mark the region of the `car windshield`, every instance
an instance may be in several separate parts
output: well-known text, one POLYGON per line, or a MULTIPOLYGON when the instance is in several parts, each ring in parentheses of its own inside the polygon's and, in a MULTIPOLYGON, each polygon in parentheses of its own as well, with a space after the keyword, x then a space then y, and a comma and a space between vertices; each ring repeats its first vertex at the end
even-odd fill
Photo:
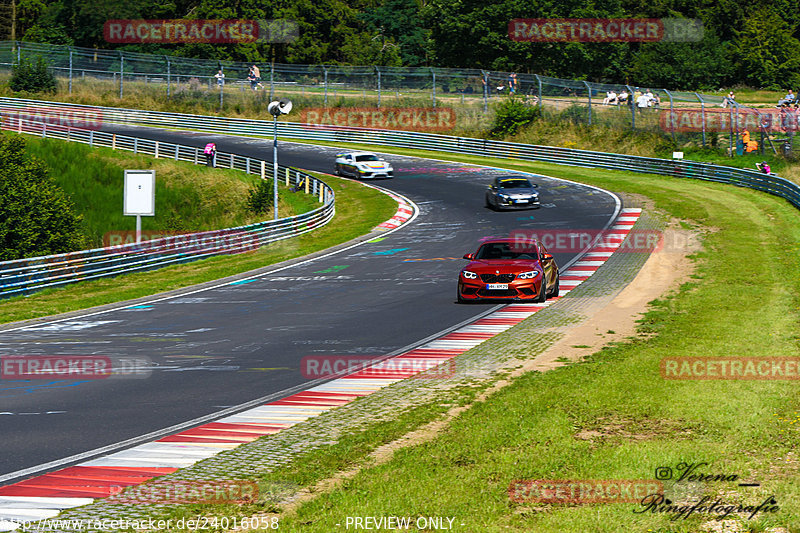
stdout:
POLYGON ((474 259, 483 260, 513 260, 517 259, 532 260, 538 260, 538 254, 535 247, 531 246, 517 245, 513 245, 509 243, 487 243, 480 247, 474 259))
POLYGON ((373 161, 380 161, 380 160, 377 156, 373 155, 369 154, 371 155, 360 155, 356 156, 356 161, 358 162, 373 161))
POLYGON ((526 179, 520 179, 506 179, 498 181, 498 186, 505 189, 524 188, 531 188, 532 186, 530 182, 526 179))

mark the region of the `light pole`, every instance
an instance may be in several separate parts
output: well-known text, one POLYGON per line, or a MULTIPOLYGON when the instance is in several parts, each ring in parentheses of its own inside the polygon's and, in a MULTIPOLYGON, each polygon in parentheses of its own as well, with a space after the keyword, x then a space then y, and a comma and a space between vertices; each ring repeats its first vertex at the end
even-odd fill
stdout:
POLYGON ((285 98, 278 101, 271 102, 268 106, 268 112, 273 115, 274 123, 273 159, 273 193, 274 215, 274 219, 278 220, 278 179, 277 142, 277 119, 279 115, 288 114, 292 108, 292 102, 285 98))

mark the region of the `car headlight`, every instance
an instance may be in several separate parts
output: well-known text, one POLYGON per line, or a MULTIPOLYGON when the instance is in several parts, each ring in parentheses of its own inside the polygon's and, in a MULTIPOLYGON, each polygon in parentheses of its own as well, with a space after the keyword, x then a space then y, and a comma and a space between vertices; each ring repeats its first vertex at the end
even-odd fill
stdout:
POLYGON ((518 279, 532 279, 536 278, 539 274, 539 271, 535 270, 531 271, 530 271, 522 273, 517 276, 518 279))
POLYGON ((463 273, 462 274, 465 279, 477 279, 478 275, 475 273, 470 271, 465 270, 461 272, 463 273))

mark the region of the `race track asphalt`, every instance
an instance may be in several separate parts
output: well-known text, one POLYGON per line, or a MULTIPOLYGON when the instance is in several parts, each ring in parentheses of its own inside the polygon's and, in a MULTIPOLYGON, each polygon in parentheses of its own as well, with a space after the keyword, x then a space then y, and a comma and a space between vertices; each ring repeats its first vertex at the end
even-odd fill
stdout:
MULTIPOLYGON (((421 208, 414 222, 380 240, 245 282, 225 285, 185 296, 63 321, 0 332, 0 355, 92 355, 147 358, 155 368, 148 377, 133 379, 51 380, 0 380, 0 476, 129 439, 262 397, 289 395, 287 391, 308 382, 299 368, 302 358, 309 356, 378 356, 394 352, 484 312, 494 304, 459 305, 455 302, 457 273, 466 264, 461 255, 475 250, 483 236, 506 236, 514 229, 600 229, 606 226, 617 208, 613 197, 594 188, 537 176, 543 206, 537 210, 494 212, 483 207, 484 190, 493 177, 506 171, 386 154, 395 168, 395 178, 376 183, 409 198, 421 208)), ((272 141, 119 126, 106 130, 201 147, 212 139, 222 151, 271 160, 272 141)), ((334 156, 340 149, 280 142, 279 163, 322 172, 332 172, 334 156)), ((555 254, 559 266, 575 258, 573 254, 555 254)))

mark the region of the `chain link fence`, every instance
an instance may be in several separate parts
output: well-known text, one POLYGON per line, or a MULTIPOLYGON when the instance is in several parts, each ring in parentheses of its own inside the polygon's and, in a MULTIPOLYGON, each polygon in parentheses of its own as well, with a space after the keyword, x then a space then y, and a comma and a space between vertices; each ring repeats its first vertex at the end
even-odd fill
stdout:
POLYGON ((732 156, 749 148, 741 135, 746 129, 762 150, 788 153, 800 118, 800 109, 785 106, 762 109, 750 108, 721 96, 620 84, 607 84, 547 77, 533 74, 467 69, 408 67, 270 64, 260 66, 260 81, 247 80, 251 63, 220 61, 2 40, 0 44, 0 70, 8 71, 25 58, 42 57, 70 94, 80 87, 117 93, 119 97, 147 94, 155 98, 204 101, 223 109, 237 109, 254 101, 266 103, 278 95, 291 97, 298 106, 345 107, 452 107, 461 123, 469 122, 470 117, 491 115, 494 102, 513 94, 527 105, 538 107, 544 117, 551 120, 654 132, 667 135, 676 143, 726 148, 732 156), (223 83, 215 76, 219 70, 225 75, 223 83))

